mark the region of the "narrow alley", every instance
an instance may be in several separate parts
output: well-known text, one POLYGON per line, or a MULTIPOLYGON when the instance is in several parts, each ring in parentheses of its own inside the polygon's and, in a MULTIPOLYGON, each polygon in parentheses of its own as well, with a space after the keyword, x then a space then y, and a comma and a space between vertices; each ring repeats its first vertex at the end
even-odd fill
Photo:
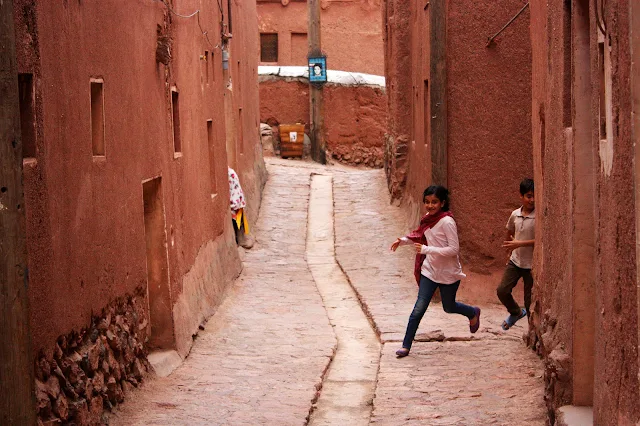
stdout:
POLYGON ((640 426, 640 1, 618 0, 121 0, 99 1, 0 0, 0 426, 211 425, 453 425, 640 426))
POLYGON ((244 270, 213 317, 199 333, 189 356, 169 377, 149 380, 110 420, 112 425, 208 424, 325 424, 538 425, 544 424, 542 363, 522 342, 523 327, 518 325, 506 333, 499 328, 503 315, 499 307, 483 306, 483 323, 478 335, 470 336, 465 320, 452 320, 435 302, 422 322, 412 356, 400 360, 395 358, 416 293, 412 272, 413 256, 407 251, 389 252, 388 243, 403 232, 401 210, 388 204, 382 171, 351 169, 344 166, 321 166, 306 162, 269 159, 267 165, 269 173, 260 214, 255 229, 256 245, 244 254, 244 270), (332 265, 333 232, 330 212, 334 208, 335 254, 340 270, 332 265), (340 269, 351 288, 341 287, 340 269), (333 207, 325 202, 333 190, 333 207), (362 311, 370 318, 363 328, 362 311), (315 198, 315 191, 326 191, 315 198))

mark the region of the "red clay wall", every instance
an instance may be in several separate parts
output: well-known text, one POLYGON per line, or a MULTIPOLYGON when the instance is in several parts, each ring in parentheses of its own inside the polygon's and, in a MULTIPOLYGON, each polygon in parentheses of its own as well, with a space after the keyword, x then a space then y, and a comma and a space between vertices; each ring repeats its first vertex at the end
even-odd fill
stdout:
POLYGON ((638 405, 638 311, 635 213, 632 200, 637 197, 634 191, 634 153, 631 131, 629 5, 627 1, 607 2, 604 19, 611 46, 611 103, 612 107, 611 162, 606 154, 606 137, 600 135, 600 88, 604 77, 600 74, 596 17, 592 2, 574 2, 572 10, 561 3, 544 5, 539 2, 532 3, 531 33, 533 56, 533 112, 532 123, 535 163, 537 218, 534 303, 531 342, 545 360, 546 398, 551 422, 558 407, 565 404, 593 405, 595 424, 635 424, 640 417, 638 405), (584 247, 592 246, 592 258, 584 247))
MULTIPOLYGON (((194 1, 182 1, 177 7, 181 13, 201 9, 201 23, 208 32, 209 44, 198 27, 197 18, 183 19, 170 14, 162 3, 127 2, 126 6, 81 2, 35 2, 31 0, 16 0, 15 8, 19 72, 34 73, 36 105, 37 150, 35 158, 25 161, 25 185, 33 340, 34 352, 44 351, 51 356, 57 337, 90 327, 92 314, 97 315, 114 300, 147 287, 147 270, 142 181, 161 176, 175 345, 181 356, 187 353, 200 320, 213 310, 225 286, 241 268, 230 223, 224 122, 222 65, 221 60, 219 14, 216 3, 204 6, 194 1), (90 78, 104 79, 105 158, 92 156, 90 104, 90 78), (174 155, 170 86, 178 88, 182 155, 174 155), (161 27, 173 40, 169 67, 156 62, 157 28, 161 27), (213 158, 210 162, 206 120, 213 119, 213 158), (214 56, 207 65, 202 59, 205 50, 214 56), (216 189, 212 190, 210 168, 213 164, 216 189)), ((244 153, 237 168, 250 202, 250 217, 256 218, 265 176, 259 144, 256 13, 255 4, 234 6, 233 21, 239 35, 233 38, 237 57, 242 59, 241 71, 235 70, 234 80, 242 85, 242 96, 235 101, 243 107, 244 153)), ((149 319, 137 318, 141 325, 149 319)))
POLYGON ((572 175, 571 146, 565 136, 563 118, 563 97, 554 94, 563 93, 564 78, 563 47, 564 43, 562 31, 558 30, 547 40, 547 33, 552 27, 563 29, 563 17, 562 4, 551 4, 547 7, 533 3, 531 11, 531 29, 533 60, 532 132, 534 140, 536 195, 536 262, 534 267, 535 287, 532 309, 532 322, 545 335, 536 343, 538 352, 546 357, 547 406, 552 420, 556 408, 572 402, 571 362, 569 357, 572 350, 572 311, 566 308, 571 305, 572 295, 570 284, 572 275, 571 241, 572 231, 571 208, 571 181, 572 175), (553 63, 548 64, 548 51, 555 52, 553 63))
POLYGON ((436 169, 443 170, 447 176, 446 183, 452 193, 452 204, 461 238, 462 260, 465 270, 470 273, 467 291, 478 291, 477 298, 495 300, 495 287, 507 256, 501 247, 504 236, 504 226, 512 210, 518 207, 518 187, 521 180, 532 175, 530 100, 531 93, 530 66, 529 15, 526 11, 498 38, 492 47, 486 47, 487 37, 511 19, 522 6, 521 1, 503 0, 496 2, 447 2, 443 15, 446 27, 446 39, 435 37, 435 42, 444 44, 446 60, 434 69, 446 69, 446 82, 439 85, 434 75, 432 31, 434 4, 426 8, 419 2, 387 2, 387 86, 389 94, 390 137, 387 143, 387 174, 393 199, 402 194, 412 225, 417 222, 424 188, 433 182, 436 169), (434 144, 443 136, 433 127, 442 114, 446 114, 444 147, 448 160, 444 166, 432 157, 434 144), (441 92, 446 100, 446 106, 434 105, 431 98, 441 92), (404 154, 404 138, 409 138, 407 161, 404 154), (406 188, 402 183, 406 160, 406 188), (410 61, 409 66, 401 64, 397 61, 410 61), (486 279, 486 274, 493 274, 491 279, 486 279), (407 36, 411 45, 405 44, 407 36))
POLYGON ((635 424, 640 418, 638 371, 638 309, 636 257, 633 248, 636 241, 635 213, 629 203, 637 196, 634 189, 634 150, 631 135, 631 98, 629 88, 631 59, 629 41, 630 22, 629 1, 622 0, 618 2, 608 2, 604 17, 607 33, 611 39, 612 72, 613 137, 613 153, 611 173, 607 173, 607 168, 601 151, 598 169, 598 241, 596 325, 595 372, 594 423, 599 424, 616 421, 620 424, 635 424))
POLYGON ((308 81, 301 79, 286 79, 266 77, 261 77, 259 86, 260 90, 260 119, 262 123, 276 124, 287 124, 304 123, 308 133, 310 116, 309 107, 309 86, 308 81))
MULTIPOLYGON (((384 70, 381 17, 381 0, 344 0, 340 1, 321 1, 322 49, 327 55, 328 68, 339 70, 382 75, 384 70)), ((306 35, 308 30, 307 9, 306 1, 293 0, 285 6, 279 1, 265 0, 258 0, 259 33, 277 33, 279 46, 278 65, 306 65, 307 49, 305 43, 301 43, 304 47, 297 46, 295 40, 292 46, 292 33, 306 35)))
MULTIPOLYGON (((382 167, 387 105, 386 94, 383 88, 368 86, 347 86, 335 84, 326 84, 324 88, 325 134, 326 145, 333 158, 345 164, 362 165, 373 167, 382 167)), ((309 110, 309 94, 308 81, 301 79, 289 79, 263 76, 260 85, 261 121, 270 124, 278 123, 282 124, 305 123, 308 132, 309 110)))
MULTIPOLYGON (((477 1, 467 0, 448 3, 447 40, 448 185, 453 197, 452 205, 457 216, 458 228, 461 236, 462 260, 470 272, 487 273, 503 268, 506 256, 501 246, 504 239, 504 226, 512 210, 519 207, 518 190, 520 181, 526 177, 532 177, 531 112, 530 108, 531 86, 530 68, 531 54, 528 29, 529 13, 525 11, 497 40, 494 46, 486 48, 487 30, 508 22, 521 7, 522 1, 507 0, 484 2, 480 8, 477 1)), ((418 187, 413 194, 417 195, 424 188, 418 187)))
POLYGON ((386 129, 386 94, 384 88, 364 86, 344 86, 330 84, 324 88, 325 104, 325 140, 327 148, 331 153, 332 157, 343 163, 349 164, 362 165, 379 168, 383 166, 383 155, 384 137, 386 129))
POLYGON ((383 27, 385 56, 385 73, 388 102, 388 121, 384 155, 384 164, 387 181, 392 200, 396 200, 402 197, 406 183, 407 155, 411 140, 412 118, 412 73, 406 71, 412 68, 411 44, 412 40, 411 11, 411 2, 404 0, 385 0, 383 6, 383 27))

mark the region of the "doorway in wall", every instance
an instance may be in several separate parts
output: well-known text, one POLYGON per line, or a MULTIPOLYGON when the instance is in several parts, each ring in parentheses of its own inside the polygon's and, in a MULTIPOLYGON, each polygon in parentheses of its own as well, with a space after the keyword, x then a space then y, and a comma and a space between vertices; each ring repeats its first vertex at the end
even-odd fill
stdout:
POLYGON ((150 349, 171 349, 175 346, 174 337, 172 309, 165 225, 165 216, 162 189, 162 180, 160 176, 143 182, 144 220, 146 248, 147 272, 147 288, 149 304, 149 313, 151 330, 149 344, 150 349))

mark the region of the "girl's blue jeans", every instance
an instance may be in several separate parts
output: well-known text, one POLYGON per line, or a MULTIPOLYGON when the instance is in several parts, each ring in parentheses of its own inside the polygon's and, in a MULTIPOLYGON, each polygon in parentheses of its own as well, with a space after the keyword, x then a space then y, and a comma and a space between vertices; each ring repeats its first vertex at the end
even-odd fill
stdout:
POLYGON ((444 311, 448 313, 455 313, 463 315, 472 320, 476 314, 474 307, 455 301, 456 295, 461 281, 450 284, 440 284, 435 282, 424 276, 421 276, 418 297, 413 310, 410 316, 403 344, 403 348, 410 349, 416 334, 419 324, 429 305, 435 290, 439 287, 444 311))

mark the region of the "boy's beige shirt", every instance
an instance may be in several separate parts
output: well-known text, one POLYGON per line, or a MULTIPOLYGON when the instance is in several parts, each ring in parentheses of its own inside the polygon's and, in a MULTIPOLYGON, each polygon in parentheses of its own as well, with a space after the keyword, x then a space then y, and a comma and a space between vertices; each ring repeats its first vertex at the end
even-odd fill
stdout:
MULTIPOLYGON (((514 239, 519 241, 526 240, 531 240, 535 239, 535 210, 527 215, 523 215, 522 207, 513 211, 507 223, 506 228, 514 234, 514 239)), ((526 247, 521 247, 513 250, 510 259, 516 266, 525 269, 532 269, 534 246, 528 246, 526 247)))

